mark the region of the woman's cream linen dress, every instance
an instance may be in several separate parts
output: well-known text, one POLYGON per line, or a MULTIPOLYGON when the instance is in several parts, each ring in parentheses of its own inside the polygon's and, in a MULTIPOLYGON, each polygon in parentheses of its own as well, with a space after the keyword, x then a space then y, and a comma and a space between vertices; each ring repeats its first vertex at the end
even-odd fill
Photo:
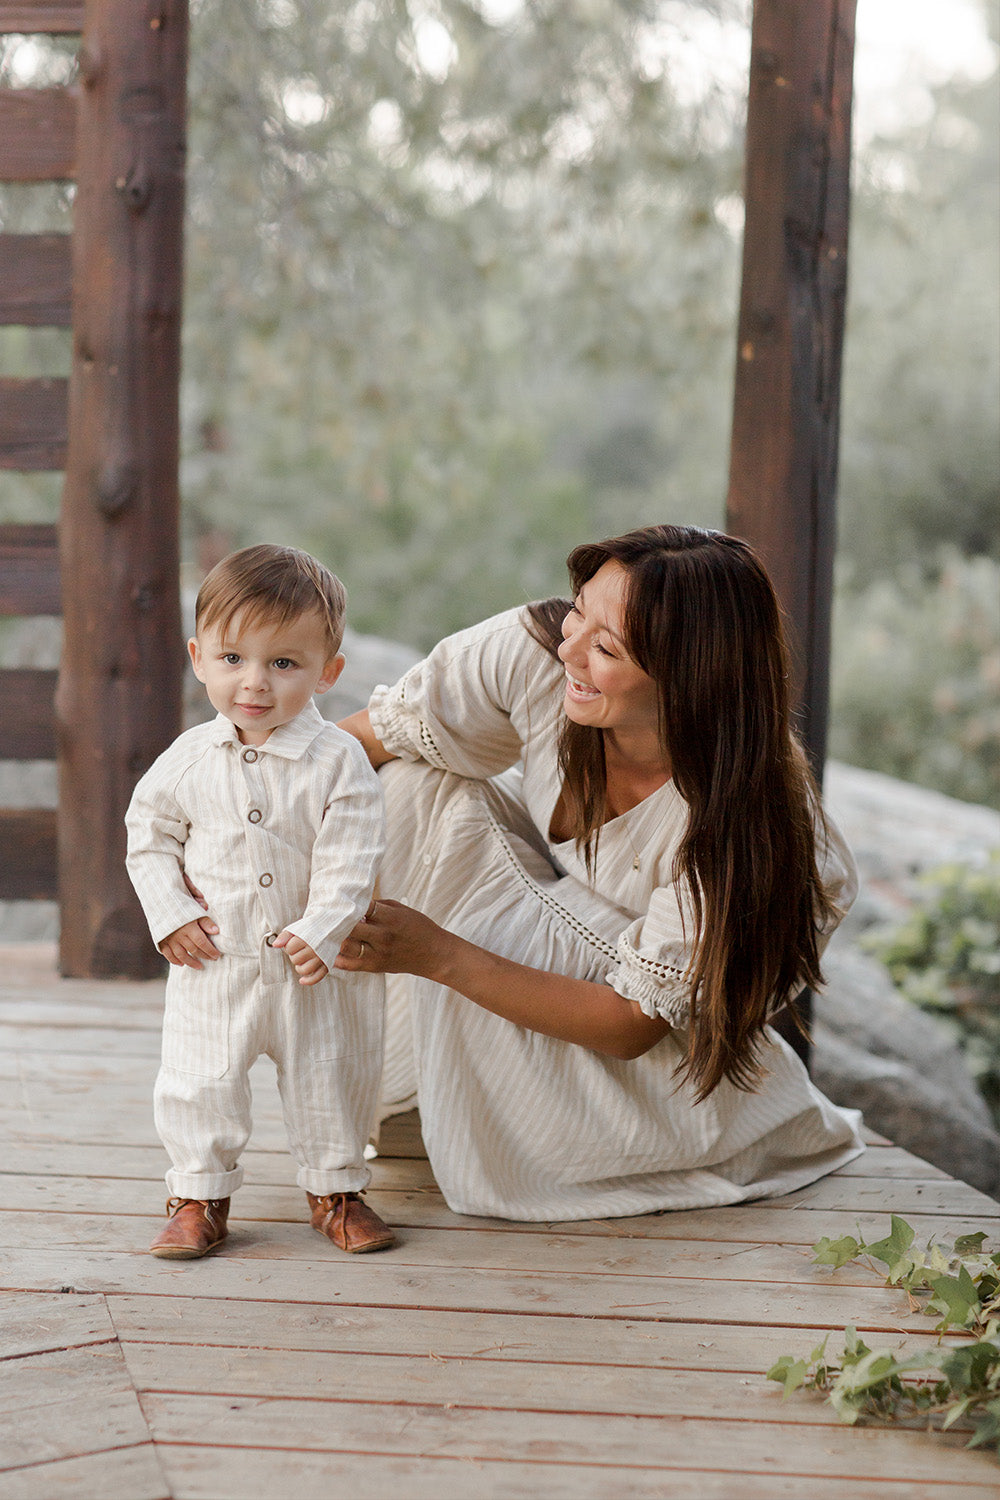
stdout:
MULTIPOLYGON (((767 1075, 753 1094, 724 1082, 700 1105, 674 1072, 685 1051, 687 949, 672 866, 687 812, 671 782, 601 830, 593 882, 572 843, 549 842, 547 830, 561 788, 555 751, 563 703, 564 669, 526 632, 524 611, 513 610, 446 639, 391 688, 377 687, 369 705, 373 727, 385 747, 401 759, 383 767, 389 844, 378 893, 415 906, 448 930, 524 965, 610 985, 674 1029, 637 1060, 619 1061, 523 1028, 483 1010, 453 991, 414 976, 390 976, 383 1116, 418 1097, 424 1138, 436 1179, 453 1211, 521 1220, 565 1220, 725 1204, 789 1192, 848 1162, 862 1150, 857 1113, 834 1107, 813 1085, 793 1051, 771 1031, 763 1055, 767 1075)), ((837 836, 823 852, 825 880, 845 911, 856 893, 854 862, 837 836)))

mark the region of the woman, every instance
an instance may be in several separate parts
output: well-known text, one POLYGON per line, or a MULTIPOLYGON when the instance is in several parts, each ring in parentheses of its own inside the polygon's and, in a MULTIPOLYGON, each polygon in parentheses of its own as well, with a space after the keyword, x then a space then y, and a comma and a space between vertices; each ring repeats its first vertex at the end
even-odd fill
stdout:
POLYGON ((847 1162, 862 1150, 856 1115, 836 1109, 812 1086, 801 1063, 766 1021, 804 986, 818 984, 821 948, 855 895, 854 863, 826 821, 789 721, 786 655, 775 593, 748 545, 718 533, 661 525, 574 550, 568 561, 574 597, 513 610, 445 640, 391 688, 377 688, 367 710, 345 721, 383 774, 390 842, 377 904, 342 946, 338 967, 392 974, 386 1102, 416 1089, 427 1151, 443 1195, 454 1211, 525 1220, 572 1219, 729 1203, 790 1191, 847 1162))

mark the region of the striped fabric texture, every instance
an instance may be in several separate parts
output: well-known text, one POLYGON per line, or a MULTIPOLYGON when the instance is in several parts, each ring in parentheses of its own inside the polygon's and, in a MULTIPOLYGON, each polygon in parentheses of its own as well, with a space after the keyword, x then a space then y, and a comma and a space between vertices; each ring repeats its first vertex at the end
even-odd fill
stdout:
MULTIPOLYGON (((383 1116, 417 1095, 428 1154, 446 1199, 455 1211, 527 1220, 560 1220, 722 1204, 788 1192, 845 1163, 863 1150, 857 1113, 837 1109, 814 1088, 797 1056, 774 1033, 768 1033, 761 1087, 751 1094, 724 1083, 699 1105, 675 1074, 685 1049, 688 1002, 683 978, 688 956, 681 919, 687 898, 672 879, 672 864, 687 812, 671 783, 603 828, 593 881, 572 844, 548 841, 548 827, 561 789, 555 746, 563 693, 563 669, 527 634, 520 611, 511 611, 446 640, 391 688, 377 688, 369 706, 374 730, 399 759, 379 773, 386 793, 389 843, 378 894, 408 902, 471 941, 531 967, 611 985, 649 1011, 670 1020, 673 1030, 643 1058, 621 1062, 513 1025, 440 986, 409 976, 390 976, 383 1116)), ((842 910, 854 899, 857 878, 849 852, 836 834, 825 854, 825 877, 842 910)))

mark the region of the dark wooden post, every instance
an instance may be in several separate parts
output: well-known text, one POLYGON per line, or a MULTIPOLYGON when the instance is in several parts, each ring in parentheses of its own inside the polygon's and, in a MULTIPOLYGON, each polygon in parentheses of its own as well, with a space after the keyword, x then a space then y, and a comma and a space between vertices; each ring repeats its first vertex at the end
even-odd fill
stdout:
POLYGON ((125 873, 123 816, 136 779, 181 727, 181 698, 178 535, 178 398, 182 263, 187 35, 187 0, 86 0, 81 54, 73 265, 73 346, 69 408, 69 446, 60 536, 66 640, 56 700, 60 775, 59 857, 62 973, 76 976, 151 975, 161 968, 125 873))
POLYGON ((846 292, 851 108, 855 0, 755 0, 746 140, 746 215, 727 521, 727 529, 751 542, 764 557, 788 616, 795 660, 793 689, 801 730, 816 773, 821 775, 826 745, 841 356, 846 292))

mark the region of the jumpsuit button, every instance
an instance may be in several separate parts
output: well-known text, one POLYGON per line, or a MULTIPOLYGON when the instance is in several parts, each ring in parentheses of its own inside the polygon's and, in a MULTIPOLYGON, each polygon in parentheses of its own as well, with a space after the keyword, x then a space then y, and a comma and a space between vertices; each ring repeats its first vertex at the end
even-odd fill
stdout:
POLYGON ((256 824, 260 822, 262 818, 262 812, 257 809, 253 809, 248 813, 248 818, 251 823, 256 824))
POLYGON ((245 762, 252 763, 257 761, 258 757, 258 753, 255 749, 249 748, 242 751, 242 757, 245 762))
POLYGON ((264 940, 267 947, 273 947, 273 946, 278 934, 274 932, 271 932, 266 935, 264 940))
POLYGON ((432 863, 432 856, 425 853, 422 858, 422 863, 426 866, 430 866, 432 863))
POLYGON ((259 878, 259 885, 263 887, 270 887, 273 882, 273 877, 270 873, 264 872, 259 878))

